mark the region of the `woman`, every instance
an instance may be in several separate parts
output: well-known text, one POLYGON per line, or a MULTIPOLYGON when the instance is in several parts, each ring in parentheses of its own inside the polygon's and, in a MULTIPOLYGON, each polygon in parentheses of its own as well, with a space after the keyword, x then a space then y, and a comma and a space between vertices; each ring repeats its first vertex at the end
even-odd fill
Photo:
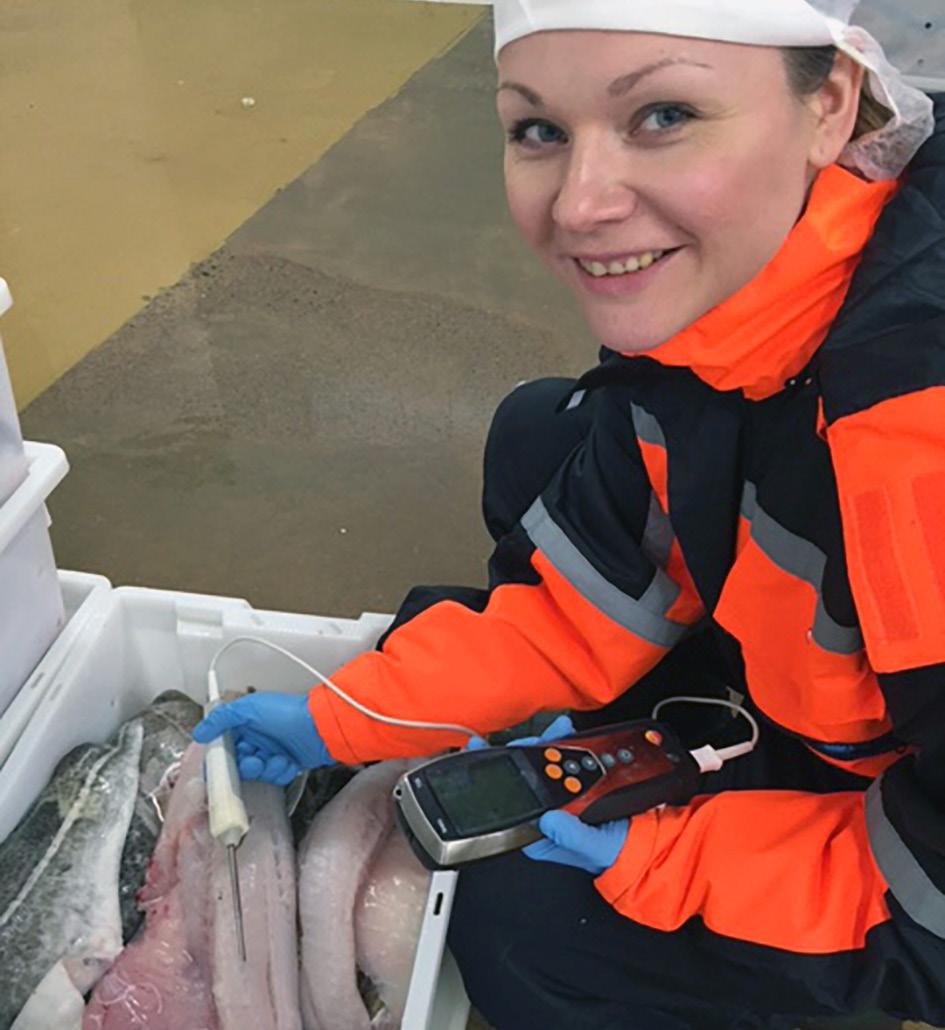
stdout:
MULTIPOLYGON (((571 708, 582 725, 647 714, 655 697, 732 686, 745 693, 764 722, 759 749, 709 777, 693 802, 592 829, 558 813, 542 820, 545 842, 463 872, 450 937, 472 1000, 497 1028, 764 1027, 771 1017, 882 1011, 945 1024, 945 418, 945 138, 934 134, 930 100, 902 83, 869 35, 848 25, 851 0, 658 0, 496 0, 498 109, 507 137, 505 173, 510 212, 534 252, 572 288, 604 349, 601 363, 579 382, 544 381, 519 388, 500 406, 487 443, 484 514, 497 543, 487 591, 415 591, 379 650, 342 668, 335 682, 369 708, 405 719, 468 724, 485 734, 543 710, 571 708)), ((464 743, 462 737, 372 722, 320 686, 306 698, 259 694, 216 711, 195 732, 200 741, 233 727, 243 775, 285 782, 301 767, 418 754, 464 743)), ((711 727, 694 725, 693 744, 705 741, 711 727)))

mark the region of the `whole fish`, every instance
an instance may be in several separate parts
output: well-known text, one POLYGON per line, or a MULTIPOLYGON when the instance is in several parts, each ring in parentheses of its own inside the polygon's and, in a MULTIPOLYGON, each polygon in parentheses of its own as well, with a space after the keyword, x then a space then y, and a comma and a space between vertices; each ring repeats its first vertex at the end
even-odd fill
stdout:
POLYGON ((238 852, 248 959, 243 964, 236 953, 232 904, 224 850, 210 838, 206 806, 206 787, 202 772, 203 749, 193 744, 185 754, 165 815, 164 825, 139 897, 146 924, 98 984, 85 1011, 82 1030, 182 1030, 189 1027, 204 1030, 299 1030, 295 884, 293 854, 282 790, 261 784, 244 784, 244 797, 252 825, 238 852))
MULTIPOLYGON (((142 725, 136 721, 124 725, 107 744, 77 747, 65 757, 27 815, 0 846, 0 1030, 8 1030, 36 988, 43 982, 45 994, 81 995, 88 992, 121 949, 121 926, 117 887, 120 860, 136 796, 142 739, 142 725)), ((47 1021, 46 1025, 57 1030, 64 1024, 47 1021)), ((20 1025, 42 1026, 20 1020, 20 1025)))
POLYGON ((358 775, 316 815, 299 849, 299 913, 302 935, 301 1002, 305 1030, 368 1030, 399 1025, 430 878, 402 842, 394 825, 392 786, 409 765, 403 761, 390 761, 371 766, 358 775), (371 981, 368 991, 359 990, 358 969, 371 981), (367 1009, 362 993, 370 993, 377 1004, 367 1009))

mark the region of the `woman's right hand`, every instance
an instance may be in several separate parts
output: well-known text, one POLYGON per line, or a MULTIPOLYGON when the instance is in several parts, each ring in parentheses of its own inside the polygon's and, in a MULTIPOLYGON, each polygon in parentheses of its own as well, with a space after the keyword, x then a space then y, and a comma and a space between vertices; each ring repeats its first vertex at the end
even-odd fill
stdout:
POLYGON ((305 695, 257 692, 217 706, 193 729, 193 739, 205 745, 227 731, 231 732, 241 779, 260 780, 285 787, 302 770, 320 767, 334 762, 320 736, 309 712, 305 695))

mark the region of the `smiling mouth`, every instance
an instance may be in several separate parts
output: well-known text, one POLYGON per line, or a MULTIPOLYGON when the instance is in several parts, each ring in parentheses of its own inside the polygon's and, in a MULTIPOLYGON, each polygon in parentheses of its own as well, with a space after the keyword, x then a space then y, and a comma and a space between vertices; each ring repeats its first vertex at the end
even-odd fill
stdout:
POLYGON ((620 260, 615 260, 604 263, 600 261, 590 261, 578 258, 572 259, 584 272, 596 278, 617 277, 636 274, 647 269, 675 252, 680 248, 649 251, 620 260))

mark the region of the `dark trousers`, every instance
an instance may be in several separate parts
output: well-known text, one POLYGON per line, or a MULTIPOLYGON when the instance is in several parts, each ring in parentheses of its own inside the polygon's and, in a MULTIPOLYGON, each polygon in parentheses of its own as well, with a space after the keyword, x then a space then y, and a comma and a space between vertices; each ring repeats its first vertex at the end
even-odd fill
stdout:
MULTIPOLYGON (((740 942, 727 943, 706 930, 697 918, 673 933, 653 930, 622 917, 599 896, 590 875, 568 867, 533 861, 517 853, 476 864, 461 872, 450 928, 450 943, 472 1002, 497 1030, 700 1030, 797 1025, 774 1016, 840 1014, 844 1007, 822 984, 801 982, 781 970, 775 948, 766 963, 753 948, 750 965, 739 953, 740 942)), ((593 411, 593 397, 567 410, 572 381, 541 380, 518 388, 500 406, 490 431, 485 453, 483 509, 488 529, 496 539, 513 528, 571 450, 582 442, 593 411)), ((738 759, 704 780, 703 791, 773 787, 820 791, 864 789, 866 781, 827 766, 792 739, 763 726, 761 743, 752 755, 738 759)), ((656 699, 678 693, 720 695, 729 676, 721 653, 708 631, 688 640, 609 708, 577 717, 583 727, 649 715, 656 699)), ((688 744, 721 743, 719 735, 744 735, 745 727, 700 705, 696 714, 672 707, 660 715, 675 724, 688 744)))

